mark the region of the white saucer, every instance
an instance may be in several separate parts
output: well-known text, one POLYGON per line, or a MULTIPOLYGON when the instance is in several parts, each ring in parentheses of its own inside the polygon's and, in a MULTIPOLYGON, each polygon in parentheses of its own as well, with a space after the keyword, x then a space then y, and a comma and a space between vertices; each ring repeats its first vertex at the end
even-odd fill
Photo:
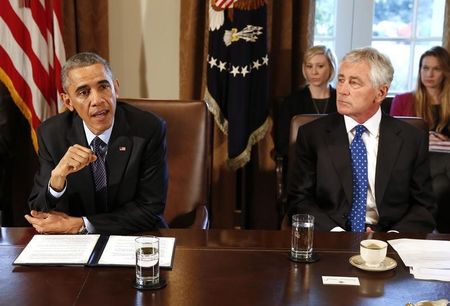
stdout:
POLYGON ((392 269, 396 267, 397 266, 397 262, 393 259, 389 257, 387 257, 383 260, 379 266, 375 267, 371 267, 366 265, 364 261, 359 254, 354 256, 352 256, 349 260, 350 264, 360 269, 367 271, 387 271, 392 269))

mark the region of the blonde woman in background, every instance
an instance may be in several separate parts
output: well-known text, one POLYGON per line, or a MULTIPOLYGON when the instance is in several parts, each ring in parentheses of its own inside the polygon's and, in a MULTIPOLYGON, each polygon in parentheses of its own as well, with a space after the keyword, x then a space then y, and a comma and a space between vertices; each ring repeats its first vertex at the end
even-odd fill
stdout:
POLYGON ((329 83, 334 78, 336 66, 336 60, 331 50, 325 46, 319 45, 310 48, 304 53, 302 68, 303 75, 306 81, 306 85, 289 96, 281 103, 278 113, 277 127, 276 132, 276 147, 277 155, 286 158, 288 153, 290 124, 292 117, 298 114, 323 114, 336 112, 336 90, 329 83))

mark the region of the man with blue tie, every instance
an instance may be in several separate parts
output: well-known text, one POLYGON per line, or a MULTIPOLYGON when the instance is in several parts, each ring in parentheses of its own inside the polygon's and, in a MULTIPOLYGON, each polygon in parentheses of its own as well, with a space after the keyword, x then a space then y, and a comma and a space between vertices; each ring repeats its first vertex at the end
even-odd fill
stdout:
POLYGON ((367 231, 432 232, 435 227, 434 214, 436 208, 432 193, 428 156, 428 136, 426 132, 406 123, 382 113, 380 106, 386 96, 393 77, 394 70, 388 58, 373 48, 362 48, 351 51, 344 56, 339 68, 337 87, 337 108, 338 112, 316 120, 299 128, 298 133, 294 165, 289 177, 288 192, 288 214, 307 213, 315 216, 316 229, 326 231, 367 231))
POLYGON ((108 62, 96 54, 86 52, 75 55, 68 60, 62 70, 62 81, 64 92, 61 96, 68 110, 45 121, 38 129, 39 156, 40 168, 35 177, 35 183, 29 199, 31 213, 25 217, 39 233, 87 233, 125 234, 153 230, 166 226, 162 216, 165 206, 167 190, 166 135, 165 122, 151 113, 142 111, 124 103, 117 102, 119 83, 114 78, 108 62))

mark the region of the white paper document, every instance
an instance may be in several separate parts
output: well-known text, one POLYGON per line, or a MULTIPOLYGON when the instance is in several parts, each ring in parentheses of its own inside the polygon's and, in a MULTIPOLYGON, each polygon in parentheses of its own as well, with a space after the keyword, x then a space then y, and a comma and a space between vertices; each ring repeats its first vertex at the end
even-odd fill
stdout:
POLYGON ((101 235, 35 235, 14 262, 14 264, 66 264, 83 265, 87 263, 96 244, 100 236, 101 235))
POLYGON ((406 239, 397 239, 388 241, 397 252, 406 266, 410 267, 410 272, 418 279, 426 279, 433 280, 450 281, 450 241, 438 240, 406 239))
MULTIPOLYGON (((99 265, 135 265, 136 261, 135 256, 135 239, 139 236, 110 236, 107 245, 106 245, 98 262, 99 265)), ((175 241, 175 237, 159 237, 160 267, 171 267, 172 261, 172 257, 175 241)))
MULTIPOLYGON (((135 239, 139 236, 102 236, 95 234, 91 235, 35 235, 16 259, 13 264, 20 265, 112 265, 135 266, 135 239)), ((165 268, 171 268, 175 244, 175 237, 159 237, 160 245, 160 267, 165 268)))
POLYGON ((410 269, 410 273, 413 274, 416 279, 431 280, 450 281, 450 269, 439 269, 433 268, 415 267, 411 267, 410 269))

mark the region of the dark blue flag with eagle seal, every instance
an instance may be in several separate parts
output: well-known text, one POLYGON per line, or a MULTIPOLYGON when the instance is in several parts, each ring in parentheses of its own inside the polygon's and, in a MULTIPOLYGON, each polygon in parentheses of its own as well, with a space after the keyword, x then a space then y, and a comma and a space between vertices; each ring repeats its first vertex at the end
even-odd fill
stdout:
POLYGON ((264 137, 268 129, 268 93, 267 84, 268 66, 266 17, 267 11, 265 0, 210 0, 209 21, 209 48, 207 60, 207 87, 205 93, 205 99, 209 109, 213 113, 216 122, 220 128, 228 137, 228 164, 233 169, 237 169, 245 165, 250 159, 251 147, 264 137))

